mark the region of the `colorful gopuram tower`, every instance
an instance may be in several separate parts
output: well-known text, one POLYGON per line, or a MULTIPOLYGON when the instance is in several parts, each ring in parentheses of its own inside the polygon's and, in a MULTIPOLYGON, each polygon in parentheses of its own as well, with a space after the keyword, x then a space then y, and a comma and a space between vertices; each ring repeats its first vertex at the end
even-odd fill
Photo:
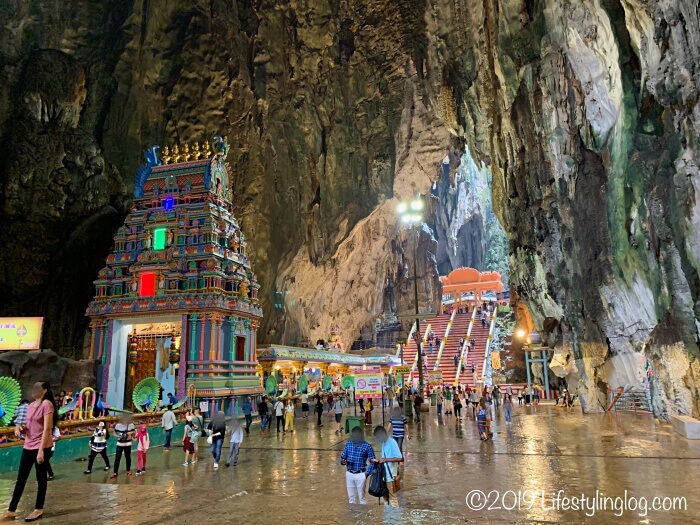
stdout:
POLYGON ((146 163, 139 168, 136 180, 134 206, 114 237, 114 249, 95 282, 96 296, 87 309, 92 328, 91 353, 99 363, 98 388, 107 403, 118 408, 132 408, 131 390, 143 378, 153 376, 158 378, 166 394, 173 391, 180 398, 196 387, 197 402, 207 401, 210 414, 219 409, 231 415, 236 409, 235 397, 262 391, 256 372, 256 333, 262 313, 257 297, 259 286, 247 258, 245 238, 232 212, 231 187, 226 158, 229 147, 224 138, 215 137, 214 152, 209 143, 166 147, 160 160, 155 146, 146 152, 146 163))

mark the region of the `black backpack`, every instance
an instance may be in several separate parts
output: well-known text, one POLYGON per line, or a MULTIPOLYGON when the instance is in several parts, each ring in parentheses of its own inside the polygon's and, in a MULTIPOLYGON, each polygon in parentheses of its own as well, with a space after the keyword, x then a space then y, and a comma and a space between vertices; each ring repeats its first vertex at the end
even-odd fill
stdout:
POLYGON ((370 477, 370 481, 368 491, 369 494, 374 497, 380 498, 388 495, 388 490, 385 478, 384 468, 383 464, 377 464, 370 477))

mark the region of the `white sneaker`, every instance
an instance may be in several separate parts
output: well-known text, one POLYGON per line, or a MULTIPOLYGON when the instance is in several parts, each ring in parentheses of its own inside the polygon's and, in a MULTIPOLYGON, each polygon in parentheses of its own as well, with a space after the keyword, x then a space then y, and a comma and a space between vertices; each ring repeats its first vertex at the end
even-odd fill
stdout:
POLYGON ((219 468, 219 464, 218 463, 214 463, 214 468, 215 470, 219 468))
POLYGON ((187 462, 183 462, 182 465, 184 466, 188 466, 189 464, 189 462, 185 461, 187 462))

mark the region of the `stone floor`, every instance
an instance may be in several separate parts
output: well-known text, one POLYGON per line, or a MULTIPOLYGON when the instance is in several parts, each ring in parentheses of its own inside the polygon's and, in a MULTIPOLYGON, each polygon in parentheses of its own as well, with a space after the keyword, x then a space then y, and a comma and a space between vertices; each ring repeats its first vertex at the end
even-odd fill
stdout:
MULTIPOLYGON (((478 523, 616 523, 671 524, 700 523, 700 443, 689 442, 673 433, 670 426, 641 415, 586 415, 542 404, 538 407, 516 407, 513 425, 505 425, 501 413, 496 417, 494 441, 480 442, 472 420, 456 423, 454 417, 438 418, 433 411, 420 425, 410 424, 413 439, 407 443, 404 489, 399 495, 402 509, 386 509, 369 497, 367 506, 349 506, 345 502, 344 468, 337 462, 345 439, 334 434, 331 416, 325 416, 325 426, 318 430, 312 420, 297 419, 296 434, 260 433, 257 424, 245 440, 238 466, 213 471, 210 455, 206 454, 196 466, 182 467, 183 454, 179 448, 165 454, 160 448, 150 450, 147 475, 138 477, 121 475, 113 482, 100 470, 101 460, 97 458, 94 475, 84 476, 85 462, 55 466, 56 478, 49 486, 44 522, 63 524, 90 523, 187 523, 210 524, 238 522, 327 524, 426 523, 433 524, 478 523), (648 512, 612 509, 620 500, 606 502, 608 509, 566 510, 564 496, 594 498, 597 492, 610 497, 646 498, 648 512), (651 511, 654 497, 685 497, 684 511, 651 511), (552 495, 562 490, 558 508, 552 495), (485 502, 494 509, 480 508, 485 502)), ((14 474, 0 477, 0 500, 9 501, 14 474)), ((19 510, 23 515, 33 505, 34 483, 29 483, 19 510)), ((381 423, 381 411, 375 409, 374 423, 381 423)))

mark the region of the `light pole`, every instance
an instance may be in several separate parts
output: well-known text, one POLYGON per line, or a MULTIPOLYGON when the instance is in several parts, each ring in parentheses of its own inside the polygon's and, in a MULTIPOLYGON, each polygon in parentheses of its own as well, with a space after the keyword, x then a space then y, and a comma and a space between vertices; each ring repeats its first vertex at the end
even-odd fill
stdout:
MULTIPOLYGON (((413 249, 413 262, 414 296, 416 320, 416 328, 414 336, 417 346, 417 364, 419 376, 419 392, 423 397, 424 380, 420 328, 419 306, 418 301, 417 270, 417 248, 419 237, 419 226, 422 221, 422 211, 424 207, 423 199, 421 195, 417 195, 411 202, 400 201, 397 207, 397 211, 402 223, 411 228, 415 227, 416 234, 413 249)), ((407 414, 409 409, 406 409, 407 414)))

